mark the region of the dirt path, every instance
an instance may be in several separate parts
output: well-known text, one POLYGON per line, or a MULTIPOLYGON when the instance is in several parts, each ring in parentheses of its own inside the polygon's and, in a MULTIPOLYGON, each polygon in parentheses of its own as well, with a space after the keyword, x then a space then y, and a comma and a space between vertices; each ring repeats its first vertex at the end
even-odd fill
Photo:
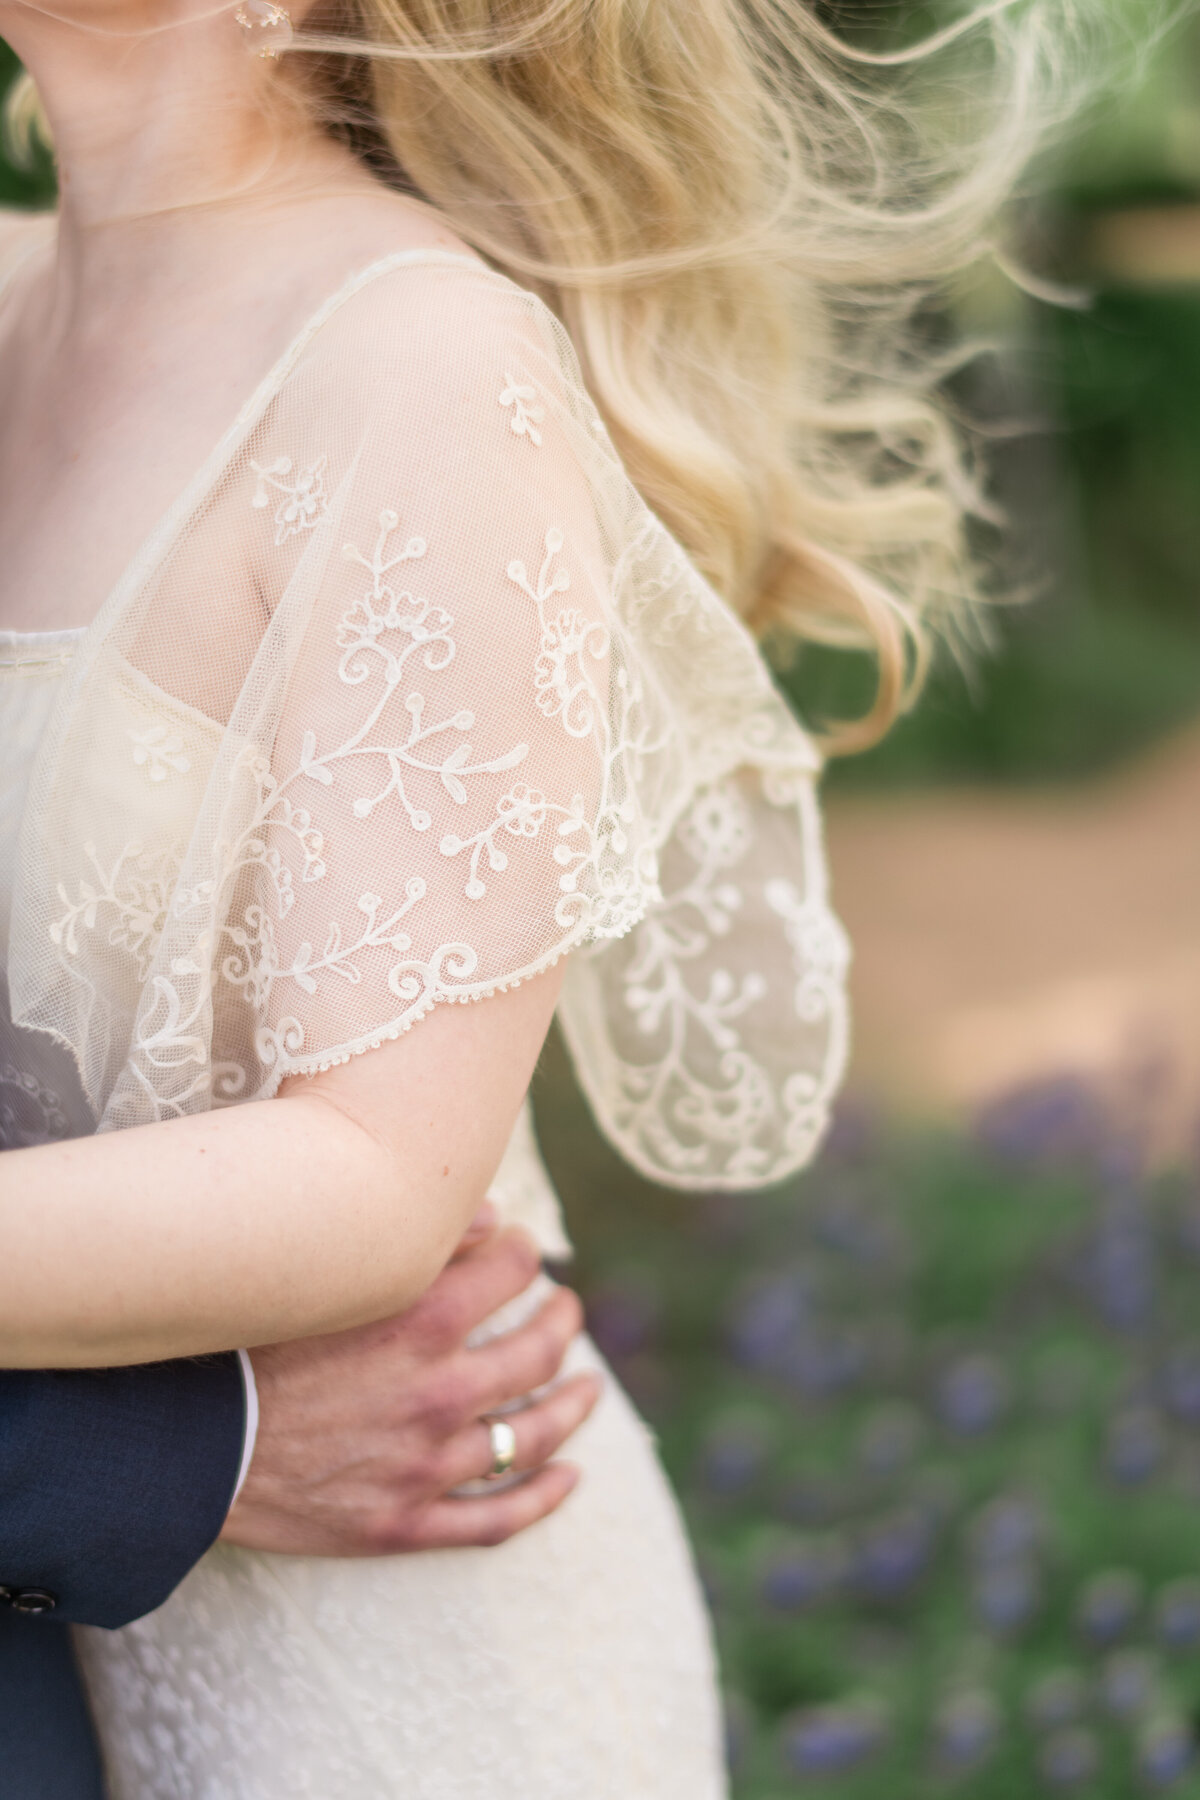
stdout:
POLYGON ((1200 1112, 1200 727, 1138 765, 1100 784, 1019 792, 971 789, 886 800, 840 798, 831 802, 828 825, 837 905, 855 943, 856 1081, 908 1110, 937 1115, 958 1110, 1029 1079, 1074 1070, 1116 1076, 1143 1058, 1161 1058, 1168 1071, 1158 1136, 1168 1151, 1192 1142, 1200 1112))

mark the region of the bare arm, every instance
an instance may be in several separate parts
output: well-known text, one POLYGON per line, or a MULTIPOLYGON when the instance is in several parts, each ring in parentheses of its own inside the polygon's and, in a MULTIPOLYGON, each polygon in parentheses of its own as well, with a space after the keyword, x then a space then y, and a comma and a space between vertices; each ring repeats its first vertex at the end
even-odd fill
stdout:
POLYGON ((291 1078, 277 1100, 5 1155, 0 1161, 0 1367, 114 1366, 340 1330, 402 1310, 426 1290, 452 1253, 494 1175, 551 1019, 562 966, 480 1004, 441 1006, 412 1032, 311 1079, 291 1078))

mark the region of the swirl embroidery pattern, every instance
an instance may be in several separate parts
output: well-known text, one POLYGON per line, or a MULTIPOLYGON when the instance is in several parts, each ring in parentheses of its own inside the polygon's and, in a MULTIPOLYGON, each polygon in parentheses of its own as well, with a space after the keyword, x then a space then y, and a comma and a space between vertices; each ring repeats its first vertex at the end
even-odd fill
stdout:
MULTIPOLYGON (((620 979, 621 1005, 649 1059, 614 1056, 609 1091, 592 1096, 626 1158, 649 1174, 669 1170, 684 1183, 734 1189, 779 1178, 811 1155, 828 1122, 829 1106, 842 1076, 847 1046, 844 982, 849 947, 820 890, 802 895, 792 881, 767 874, 756 862, 756 821, 740 783, 731 778, 698 792, 675 829, 674 842, 689 866, 638 927, 620 979), (768 1008, 783 1029, 808 1029, 823 1043, 814 1072, 797 1067, 781 1077, 750 1051, 761 1035, 744 1024, 768 1008), (789 1028, 786 1001, 763 972, 777 960, 765 936, 771 916, 779 919, 797 971, 789 1028), (749 928, 759 966, 737 974, 720 955, 722 939, 745 950, 749 928), (753 908, 755 927, 735 928, 753 908)), ((767 807, 798 808, 801 830, 809 836, 811 789, 790 777, 767 775, 761 795, 767 807)), ((587 1008, 582 1029, 595 1031, 596 1015, 587 1008)))
MULTIPOLYGON (((539 653, 535 663, 535 704, 548 717, 558 719, 569 737, 599 739, 601 778, 598 804, 592 824, 585 822, 583 798, 576 796, 569 808, 553 808, 560 816, 557 833, 564 839, 586 833, 585 842, 574 849, 564 842, 555 847, 554 858, 563 870, 559 885, 565 898, 576 894, 585 868, 595 878, 597 907, 589 935, 609 938, 623 935, 659 896, 657 858, 646 848, 631 856, 634 833, 645 838, 628 773, 664 747, 643 716, 643 686, 621 662, 615 673, 615 696, 600 696, 590 663, 607 666, 611 648, 610 632, 601 620, 587 620, 576 607, 549 613, 549 602, 570 589, 569 573, 552 568, 564 546, 563 532, 551 527, 544 539, 545 556, 535 583, 520 558, 508 563, 508 578, 533 601, 541 630, 539 653)), ((566 924, 571 911, 559 903, 558 922, 566 924)))
POLYGON ((103 1130, 270 1095, 291 1071, 315 1072, 401 1033, 439 1002, 473 1000, 525 980, 574 949, 558 1004, 581 1077, 608 1137, 651 1176, 694 1188, 756 1185, 800 1166, 823 1124, 845 1052, 844 945, 827 904, 816 800, 818 750, 784 703, 748 631, 636 492, 586 390, 567 335, 537 299, 452 258, 398 324, 393 293, 427 280, 406 262, 396 290, 373 287, 386 259, 320 315, 243 412, 96 624, 48 726, 37 775, 47 814, 21 832, 11 985, 19 1015, 75 1050, 88 1108, 103 1130))
MULTIPOLYGON (((391 956, 386 984, 404 1011, 374 1036, 332 1051, 331 1062, 397 1033, 441 999, 475 997, 535 973, 577 942, 626 932, 658 894, 654 853, 634 849, 641 835, 626 764, 654 748, 640 719, 641 689, 622 668, 617 672, 615 708, 597 684, 610 650, 608 630, 573 607, 553 611, 552 602, 571 587, 567 570, 556 566, 565 540, 557 528, 545 533, 544 559, 535 579, 520 558, 508 562, 507 575, 535 607, 540 639, 532 674, 536 707, 573 739, 593 737, 600 751, 598 792, 591 804, 580 793, 563 802, 525 781, 510 783, 496 797, 492 818, 470 834, 442 833, 439 856, 465 862, 464 898, 479 903, 488 894, 488 877, 505 873, 513 850, 554 827, 558 895, 553 917, 559 936, 530 966, 469 985, 480 969, 479 947, 467 941, 442 942, 424 955, 414 953, 417 919, 434 903, 424 876, 412 874, 390 898, 372 890, 360 893, 354 924, 331 918, 321 947, 305 939, 286 962, 279 954, 277 927, 296 903, 296 885, 323 881, 328 872, 328 847, 299 791, 306 781, 330 790, 360 770, 347 811, 361 822, 386 805, 399 806, 409 830, 424 835, 434 821, 415 784, 434 780, 454 806, 464 806, 482 778, 506 775, 528 761, 531 746, 519 741, 495 757, 476 758, 467 735, 477 722, 471 709, 438 710, 410 677, 444 672, 460 653, 450 612, 396 583, 396 571, 428 557, 427 540, 415 535, 396 545, 400 515, 390 507, 381 512, 371 554, 348 542, 342 556, 367 572, 368 584, 339 620, 337 677, 345 686, 364 689, 364 714, 350 735, 326 749, 311 726, 304 730, 295 767, 280 776, 260 750, 250 745, 238 757, 238 772, 252 783, 255 798, 243 827, 223 849, 217 878, 175 893, 173 915, 179 921, 204 910, 211 924, 196 936, 196 953, 174 959, 169 976, 154 975, 152 1002, 139 1022, 136 1048, 159 1070, 203 1059, 202 1016, 209 982, 218 978, 261 1016, 281 981, 313 996, 327 978, 358 985, 366 955, 382 950, 391 956), (235 911, 233 899, 248 875, 258 877, 253 900, 235 911), (196 1004, 188 1006, 174 979, 199 977, 196 1004)), ((270 1088, 304 1056, 305 1031, 290 1015, 256 1031, 255 1048, 270 1088)), ((246 1095, 248 1073, 235 1064, 215 1071, 221 1098, 246 1095)), ((82 906, 96 901, 90 892, 61 927, 71 932, 82 906)), ((436 941, 437 916, 426 919, 425 942, 436 941)), ((179 1099, 195 1098, 202 1076, 179 1099)))

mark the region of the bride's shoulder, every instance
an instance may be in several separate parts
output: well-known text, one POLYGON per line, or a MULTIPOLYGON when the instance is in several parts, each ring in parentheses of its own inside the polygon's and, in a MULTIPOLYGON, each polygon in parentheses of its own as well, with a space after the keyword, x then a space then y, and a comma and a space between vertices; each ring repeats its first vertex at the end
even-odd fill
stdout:
POLYGON ((558 317, 539 296, 491 266, 468 247, 425 243, 386 253, 353 277, 311 348, 329 378, 305 386, 322 394, 326 406, 346 421, 358 420, 394 443, 405 442, 459 458, 472 444, 491 457, 515 438, 537 452, 538 464, 573 469, 579 460, 579 431, 588 442, 585 461, 607 447, 572 344, 558 317))
POLYGON ((408 456, 427 470, 472 469, 477 479, 515 442, 537 453, 538 479, 575 477, 581 459, 589 468, 604 444, 595 407, 587 397, 577 358, 561 322, 540 297, 491 265, 431 210, 399 204, 358 217, 353 237, 340 243, 341 283, 306 330, 296 355, 285 357, 284 388, 272 411, 277 434, 290 440, 281 453, 295 458, 290 439, 375 446, 390 460, 408 456))
POLYGON ((344 265, 352 271, 325 311, 324 324, 313 345, 344 361, 348 370, 358 369, 366 386, 376 388, 391 367, 402 367, 408 380, 423 374, 437 381, 456 370, 460 388, 472 371, 492 361, 505 345, 525 341, 532 350, 553 330, 546 308, 535 295, 496 270, 433 209, 395 195, 362 208, 344 265))

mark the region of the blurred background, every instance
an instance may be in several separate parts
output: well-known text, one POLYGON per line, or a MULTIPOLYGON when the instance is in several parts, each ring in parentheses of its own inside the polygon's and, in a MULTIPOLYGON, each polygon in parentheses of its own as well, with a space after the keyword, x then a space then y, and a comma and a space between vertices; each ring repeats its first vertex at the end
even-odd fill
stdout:
MULTIPOLYGON (((728 1699, 729 1752, 738 1800, 915 1800, 944 1792, 978 1800, 1200 1793, 1200 666, 1200 27, 1149 53, 1137 87, 1113 89, 1055 152, 1013 222, 1025 264, 1065 286, 1071 305, 1041 302, 995 273, 956 297, 957 321, 997 341, 951 396, 983 425, 1008 529, 981 546, 1001 590, 1033 597, 998 610, 995 654, 969 677, 943 666, 920 707, 879 750, 831 769, 825 793, 836 898, 855 945, 856 1051, 849 1090, 823 1158, 797 1183, 767 1196, 682 1199, 645 1186, 598 1140, 557 1043, 546 1053, 535 1093, 543 1148, 566 1201, 593 1332, 657 1432, 692 1528, 715 1616, 728 1699)), ((853 701, 864 671, 812 654, 780 678, 806 710, 853 701)), ((915 31, 937 11, 900 0, 841 0, 825 8, 846 31, 915 31)), ((0 166, 3 204, 51 204, 52 169, 0 166)))

